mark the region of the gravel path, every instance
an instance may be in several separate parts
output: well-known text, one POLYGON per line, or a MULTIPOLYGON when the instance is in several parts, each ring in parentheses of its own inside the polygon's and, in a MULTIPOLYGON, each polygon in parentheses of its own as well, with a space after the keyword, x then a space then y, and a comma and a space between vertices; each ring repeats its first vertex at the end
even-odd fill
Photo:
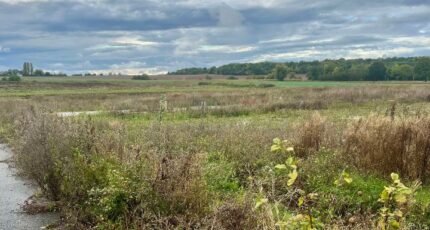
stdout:
POLYGON ((56 214, 45 214, 29 215, 22 212, 20 205, 35 192, 35 187, 31 186, 30 182, 16 176, 14 169, 9 167, 7 163, 2 161, 10 159, 12 155, 11 151, 4 145, 0 144, 0 230, 25 230, 40 229, 42 227, 54 222, 56 218, 56 214))

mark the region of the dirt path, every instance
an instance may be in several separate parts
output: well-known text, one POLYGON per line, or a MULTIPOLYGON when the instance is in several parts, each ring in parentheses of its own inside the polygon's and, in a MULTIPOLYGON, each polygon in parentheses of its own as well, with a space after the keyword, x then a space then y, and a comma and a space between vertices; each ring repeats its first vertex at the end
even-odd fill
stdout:
POLYGON ((24 230, 39 229, 42 227, 54 222, 56 218, 56 214, 47 214, 29 215, 22 212, 20 205, 35 192, 35 187, 33 186, 27 181, 15 176, 15 172, 13 168, 10 168, 8 164, 3 161, 10 159, 12 155, 11 151, 4 145, 0 144, 0 230, 7 230, 11 229, 18 230, 24 230))

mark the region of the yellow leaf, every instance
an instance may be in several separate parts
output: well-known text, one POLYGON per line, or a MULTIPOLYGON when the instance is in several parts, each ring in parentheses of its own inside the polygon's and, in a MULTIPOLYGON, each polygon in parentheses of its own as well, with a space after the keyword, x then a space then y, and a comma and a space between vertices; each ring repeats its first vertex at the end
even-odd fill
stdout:
POLYGON ((400 210, 395 210, 393 214, 396 216, 401 218, 402 216, 403 218, 403 212, 400 210))
POLYGON ((394 197, 395 201, 400 204, 403 204, 407 202, 407 199, 405 195, 403 194, 396 194, 394 197))
POLYGON ((272 145, 271 148, 272 153, 273 152, 280 151, 281 149, 282 148, 278 145, 272 145))
POLYGON ((385 187, 383 191, 381 192, 380 196, 380 200, 381 202, 385 202, 388 201, 390 193, 390 189, 389 191, 388 187, 385 187))
POLYGON ((286 164, 290 166, 294 164, 294 158, 293 157, 290 157, 286 160, 286 164))
POLYGON ((266 198, 262 198, 258 200, 257 201, 255 207, 255 209, 257 209, 263 205, 264 204, 268 202, 268 199, 266 198))
POLYGON ((318 197, 318 193, 309 193, 308 196, 310 200, 316 200, 318 197))
POLYGON ((391 173, 391 177, 393 181, 398 181, 399 179, 399 175, 395 173, 391 173))
POLYGON ((352 178, 346 177, 348 178, 344 178, 344 181, 349 184, 352 183, 353 179, 352 181, 352 178))
POLYGON ((275 169, 282 170, 287 168, 285 164, 279 164, 275 166, 275 169))
POLYGON ((288 186, 290 186, 294 184, 298 176, 297 170, 294 169, 291 173, 288 174, 289 178, 290 178, 287 183, 288 186))
POLYGON ((273 143, 277 145, 281 145, 282 141, 278 138, 274 138, 276 139, 273 139, 273 143))
POLYGON ((300 197, 298 201, 298 206, 301 207, 302 206, 304 202, 304 198, 302 197, 300 197))

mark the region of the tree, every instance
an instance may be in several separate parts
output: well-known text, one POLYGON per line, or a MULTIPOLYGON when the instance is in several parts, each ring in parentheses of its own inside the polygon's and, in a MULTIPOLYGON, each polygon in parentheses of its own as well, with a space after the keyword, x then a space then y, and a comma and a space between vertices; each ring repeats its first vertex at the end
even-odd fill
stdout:
POLYGON ((314 65, 309 68, 309 72, 307 74, 310 80, 319 80, 321 75, 323 74, 323 68, 319 65, 316 64, 314 65))
POLYGON ((390 68, 389 71, 391 79, 398 80, 411 80, 413 79, 414 71, 413 67, 409 65, 405 64, 397 64, 390 68))
POLYGON ((34 72, 34 76, 43 76, 46 74, 42 71, 44 70, 36 69, 34 72))
POLYGON ((271 74, 273 78, 277 79, 279 81, 283 81, 288 74, 288 70, 286 66, 281 64, 278 64, 273 70, 271 74))
POLYGON ((367 76, 366 75, 366 80, 371 81, 386 80, 387 73, 387 69, 384 63, 380 61, 375 61, 377 62, 374 62, 370 65, 367 76))
POLYGON ((365 79, 368 72, 368 66, 367 66, 363 64, 356 64, 358 65, 353 65, 348 71, 348 80, 353 81, 361 81, 365 79))
POLYGON ((414 76, 415 80, 421 80, 428 81, 430 78, 430 58, 428 57, 423 57, 418 59, 414 69, 414 76))
POLYGON ((31 62, 25 62, 23 65, 23 69, 22 71, 24 76, 29 76, 33 75, 33 66, 31 62))

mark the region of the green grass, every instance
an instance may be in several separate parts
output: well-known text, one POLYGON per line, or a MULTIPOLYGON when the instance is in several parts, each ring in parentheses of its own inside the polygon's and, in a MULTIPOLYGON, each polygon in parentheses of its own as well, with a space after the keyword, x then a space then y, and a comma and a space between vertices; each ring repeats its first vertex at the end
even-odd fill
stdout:
POLYGON ((265 89, 259 89, 260 86, 266 84, 273 84, 276 88, 268 88, 272 90, 286 88, 304 88, 327 87, 362 87, 385 86, 399 86, 422 85, 424 83, 398 82, 329 82, 307 81, 288 81, 260 80, 211 80, 207 81, 193 80, 161 80, 135 81, 127 79, 113 79, 73 77, 37 77, 26 77, 22 83, 0 83, 0 97, 17 97, 40 96, 100 94, 134 94, 157 93, 170 93, 175 92, 179 93, 188 92, 222 92, 245 91, 251 89, 258 90, 264 93, 265 89), (210 85, 198 85, 200 82, 208 82, 210 85))

